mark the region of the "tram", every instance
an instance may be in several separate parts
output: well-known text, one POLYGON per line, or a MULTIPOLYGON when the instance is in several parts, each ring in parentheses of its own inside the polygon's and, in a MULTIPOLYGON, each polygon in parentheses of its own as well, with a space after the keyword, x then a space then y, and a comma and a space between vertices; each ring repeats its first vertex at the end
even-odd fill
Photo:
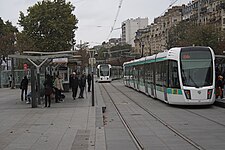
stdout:
POLYGON ((100 82, 111 82, 113 80, 122 78, 122 67, 120 66, 113 66, 109 64, 99 64, 97 67, 97 77, 98 77, 97 81, 100 82))
POLYGON ((129 87, 142 92, 154 98, 164 101, 165 103, 179 105, 209 105, 214 103, 215 99, 215 57, 213 50, 209 47, 202 47, 199 46, 195 47, 177 47, 163 52, 124 63, 123 65, 124 73, 124 84, 129 87))

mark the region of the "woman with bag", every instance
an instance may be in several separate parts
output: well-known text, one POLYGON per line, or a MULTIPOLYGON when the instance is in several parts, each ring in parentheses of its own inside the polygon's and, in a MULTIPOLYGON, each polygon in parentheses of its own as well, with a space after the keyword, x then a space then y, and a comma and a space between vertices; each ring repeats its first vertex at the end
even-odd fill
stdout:
POLYGON ((50 75, 48 75, 47 74, 46 79, 44 83, 45 91, 45 107, 49 107, 50 107, 51 103, 51 95, 53 92, 53 84, 52 79, 50 75), (48 106, 47 105, 48 102, 48 106))
POLYGON ((59 75, 57 76, 56 77, 56 78, 54 82, 55 94, 55 101, 56 103, 60 103, 61 99, 61 91, 65 90, 63 89, 62 80, 60 75, 59 75))

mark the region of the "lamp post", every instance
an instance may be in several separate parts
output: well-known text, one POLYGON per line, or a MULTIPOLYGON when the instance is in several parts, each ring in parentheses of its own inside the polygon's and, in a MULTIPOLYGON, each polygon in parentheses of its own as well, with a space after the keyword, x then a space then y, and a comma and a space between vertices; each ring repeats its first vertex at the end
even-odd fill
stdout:
POLYGON ((94 64, 96 63, 96 59, 94 57, 96 53, 95 54, 95 50, 89 50, 89 56, 90 54, 89 63, 91 66, 92 80, 92 106, 96 105, 95 104, 94 99, 94 64))
POLYGON ((141 40, 139 44, 139 45, 141 48, 141 57, 143 57, 144 49, 144 42, 141 40))

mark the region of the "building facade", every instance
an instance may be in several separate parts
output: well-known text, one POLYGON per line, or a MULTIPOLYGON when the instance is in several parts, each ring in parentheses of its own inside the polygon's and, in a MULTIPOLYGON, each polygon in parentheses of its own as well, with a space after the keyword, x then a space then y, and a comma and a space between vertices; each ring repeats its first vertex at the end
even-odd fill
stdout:
POLYGON ((185 5, 179 6, 175 6, 170 9, 162 16, 160 16, 154 19, 154 22, 149 25, 145 28, 143 29, 139 29, 136 33, 134 42, 135 42, 134 54, 135 53, 139 53, 141 57, 141 55, 151 55, 167 49, 168 33, 170 28, 182 21, 189 21, 199 25, 209 24, 213 24, 219 30, 225 30, 225 0, 194 0, 185 5))
POLYGON ((148 18, 137 18, 135 19, 129 19, 123 22, 122 23, 122 43, 126 43, 132 45, 133 48, 134 46, 135 33, 136 33, 138 29, 142 29, 147 27, 148 23, 148 18))
POLYGON ((162 16, 155 18, 153 23, 147 26, 147 28, 138 30, 136 33, 135 40, 135 47, 134 49, 135 53, 140 53, 142 56, 142 52, 144 56, 149 55, 151 55, 157 53, 161 51, 166 50, 167 44, 168 32, 170 28, 178 23, 182 20, 182 8, 185 6, 175 6, 170 9, 162 16))
POLYGON ((185 20, 190 20, 190 21, 200 25, 205 24, 213 24, 220 30, 224 30, 225 28, 225 15, 224 11, 225 7, 225 1, 223 0, 196 0, 189 3, 186 5, 185 6, 183 10, 183 15, 182 19, 185 20))

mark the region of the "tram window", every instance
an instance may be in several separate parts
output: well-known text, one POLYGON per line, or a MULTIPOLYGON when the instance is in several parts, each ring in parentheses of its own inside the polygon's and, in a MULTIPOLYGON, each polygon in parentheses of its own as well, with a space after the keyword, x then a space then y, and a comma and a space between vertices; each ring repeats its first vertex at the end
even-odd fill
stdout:
POLYGON ((156 85, 162 85, 162 78, 161 80, 162 76, 161 73, 162 75, 162 63, 161 62, 157 62, 156 65, 156 73, 155 71, 156 75, 155 74, 156 78, 156 85))
POLYGON ((146 64, 145 67, 145 81, 146 83, 150 83, 151 81, 151 64, 146 64))
POLYGON ((169 69, 168 73, 169 75, 169 79, 168 86, 172 88, 180 88, 180 85, 178 73, 178 66, 177 61, 169 61, 169 69))
POLYGON ((131 67, 127 67, 128 71, 128 77, 130 80, 131 74, 131 67))
POLYGON ((161 77, 162 85, 166 87, 168 86, 167 83, 167 70, 168 66, 167 63, 168 65, 167 61, 163 61, 162 64, 161 68, 162 66, 161 77))
POLYGON ((153 63, 151 64, 150 64, 149 68, 150 66, 149 70, 149 74, 150 82, 153 83, 154 81, 154 67, 153 69, 154 65, 153 63))
POLYGON ((139 67, 139 80, 140 82, 144 82, 144 66, 142 65, 140 66, 139 67))

